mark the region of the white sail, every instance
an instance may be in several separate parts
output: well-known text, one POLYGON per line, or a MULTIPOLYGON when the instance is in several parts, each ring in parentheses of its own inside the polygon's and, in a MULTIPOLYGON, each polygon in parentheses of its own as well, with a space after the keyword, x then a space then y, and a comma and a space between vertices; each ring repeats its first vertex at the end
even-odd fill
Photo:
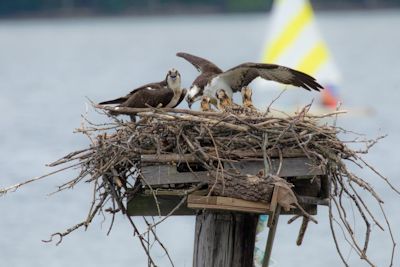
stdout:
POLYGON ((314 77, 328 90, 321 95, 324 97, 330 97, 333 99, 323 99, 323 102, 335 101, 338 97, 337 89, 341 81, 341 77, 327 46, 321 36, 316 23, 311 5, 308 0, 275 0, 272 10, 272 15, 269 21, 269 29, 266 44, 263 49, 262 62, 280 64, 302 71, 314 77))

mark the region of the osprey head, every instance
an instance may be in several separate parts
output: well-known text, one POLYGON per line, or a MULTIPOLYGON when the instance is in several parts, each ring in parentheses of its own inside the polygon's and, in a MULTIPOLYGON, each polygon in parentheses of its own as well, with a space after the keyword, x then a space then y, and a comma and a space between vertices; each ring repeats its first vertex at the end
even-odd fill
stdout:
POLYGON ((174 69, 169 70, 166 77, 166 81, 168 85, 168 87, 175 91, 181 89, 181 76, 177 69, 172 68, 174 69))
POLYGON ((192 104, 201 98, 203 92, 202 91, 197 85, 192 85, 187 93, 186 100, 188 104, 189 108, 191 108, 192 104))

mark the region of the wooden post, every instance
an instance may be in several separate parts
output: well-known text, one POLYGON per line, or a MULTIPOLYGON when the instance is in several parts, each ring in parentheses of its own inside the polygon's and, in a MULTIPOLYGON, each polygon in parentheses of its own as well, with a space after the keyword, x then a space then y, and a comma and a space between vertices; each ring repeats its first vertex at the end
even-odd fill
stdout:
POLYGON ((195 241, 193 259, 193 267, 225 266, 236 267, 242 267, 253 266, 253 258, 256 232, 256 228, 258 220, 258 215, 245 213, 231 212, 219 212, 205 211, 196 216, 195 237, 195 241))
POLYGON ((264 254, 263 262, 262 267, 268 267, 270 261, 273 245, 275 239, 275 235, 278 223, 281 207, 278 205, 275 212, 271 215, 269 216, 269 220, 268 224, 270 229, 269 230, 266 246, 266 248, 264 254))
POLYGON ((268 219, 268 223, 269 231, 263 260, 262 267, 268 267, 269 265, 273 245, 279 217, 281 211, 281 207, 279 206, 278 201, 279 187, 274 187, 273 195, 272 196, 270 209, 273 213, 269 215, 268 219))

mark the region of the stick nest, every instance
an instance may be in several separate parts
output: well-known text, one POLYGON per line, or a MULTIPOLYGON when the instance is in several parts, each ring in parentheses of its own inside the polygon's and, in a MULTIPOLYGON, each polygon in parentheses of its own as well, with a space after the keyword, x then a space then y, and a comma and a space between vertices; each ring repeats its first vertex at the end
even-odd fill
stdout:
MULTIPOLYGON (((190 170, 192 161, 200 162, 207 171, 221 177, 232 175, 224 172, 224 165, 245 159, 253 159, 264 160, 264 169, 258 177, 263 180, 270 179, 273 184, 281 183, 290 188, 290 184, 279 177, 279 169, 274 173, 269 172, 270 157, 279 157, 301 155, 308 157, 314 163, 313 167, 325 169, 332 182, 329 198, 329 207, 330 225, 337 250, 344 264, 348 265, 341 252, 334 225, 339 225, 344 238, 363 260, 374 266, 367 256, 368 243, 372 224, 384 229, 359 193, 360 189, 367 191, 383 210, 381 198, 369 183, 352 172, 347 167, 346 162, 351 162, 360 167, 366 166, 398 193, 389 181, 361 158, 381 137, 371 140, 360 140, 360 136, 327 122, 334 120, 341 111, 319 116, 309 115, 309 105, 294 115, 288 115, 282 112, 269 112, 263 113, 245 109, 227 113, 213 112, 200 112, 176 109, 151 109, 114 108, 102 107, 98 111, 109 116, 112 120, 104 124, 95 124, 84 118, 82 125, 77 131, 86 135, 90 140, 90 146, 82 150, 73 152, 54 162, 49 166, 67 166, 59 170, 78 167, 79 173, 75 178, 59 186, 57 192, 70 188, 83 181, 93 184, 94 197, 87 218, 80 223, 63 232, 53 234, 51 240, 55 236, 62 238, 82 226, 87 227, 98 212, 109 212, 112 216, 112 223, 116 213, 121 212, 126 215, 126 200, 131 198, 146 186, 145 179, 141 176, 139 162, 148 155, 153 159, 144 164, 186 163, 190 170), (348 220, 346 207, 342 202, 346 199, 353 203, 359 216, 365 223, 365 235, 362 241, 355 239, 353 226, 348 220), (140 118, 138 122, 127 122, 107 113, 111 110, 117 113, 136 115, 140 118), (356 135, 352 140, 343 142, 337 137, 341 136, 356 135), (356 149, 350 146, 361 147, 362 149, 356 149)), ((155 226, 166 218, 151 224, 144 218, 148 226, 146 232, 140 232, 130 216, 126 216, 138 236, 151 264, 156 265, 150 255, 148 239, 144 238, 144 234, 152 234, 155 241, 168 253, 154 231, 155 226)), ((186 199, 187 194, 204 187, 202 184, 186 186, 180 206, 186 199)), ((0 194, 13 190, 28 182, 44 178, 46 175, 1 190, 0 194)), ((395 244, 392 236, 393 246, 390 267, 393 263, 393 256, 395 244)), ((390 225, 384 215, 385 222, 391 234, 390 225)), ((303 216, 315 220, 304 212, 303 216)), ((208 185, 211 190, 213 185, 208 185)))

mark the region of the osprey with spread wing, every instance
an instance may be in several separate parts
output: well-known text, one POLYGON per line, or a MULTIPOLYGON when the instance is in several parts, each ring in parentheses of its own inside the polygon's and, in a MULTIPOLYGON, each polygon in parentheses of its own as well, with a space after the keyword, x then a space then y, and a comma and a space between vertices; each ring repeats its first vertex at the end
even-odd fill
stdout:
POLYGON ((302 72, 284 66, 273 64, 251 63, 243 63, 224 72, 213 63, 205 59, 186 53, 181 52, 176 55, 185 59, 197 68, 202 73, 193 81, 192 85, 188 91, 186 99, 190 108, 195 101, 200 100, 203 95, 208 95, 213 101, 211 103, 216 104, 215 97, 217 90, 222 89, 226 92, 231 99, 234 92, 241 92, 242 88, 245 87, 252 82, 255 78, 260 77, 264 79, 278 82, 283 84, 292 85, 303 88, 309 91, 314 90, 319 91, 324 88, 311 76, 302 72))

